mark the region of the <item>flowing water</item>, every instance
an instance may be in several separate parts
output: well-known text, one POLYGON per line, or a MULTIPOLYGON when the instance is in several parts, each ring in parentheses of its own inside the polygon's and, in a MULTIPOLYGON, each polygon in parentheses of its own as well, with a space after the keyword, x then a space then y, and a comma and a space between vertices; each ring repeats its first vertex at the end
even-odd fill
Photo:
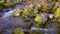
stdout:
MULTIPOLYGON (((17 25, 17 22, 19 22, 19 20, 22 20, 22 21, 20 21, 20 23, 18 23, 19 25, 21 25, 21 22, 23 25, 22 25, 22 28, 23 26, 25 27, 26 26, 28 25, 24 23, 22 23, 24 21, 21 19, 21 17, 18 17, 18 18, 11 18, 13 15, 14 12, 17 10, 20 10, 21 9, 21 7, 24 7, 25 5, 21 5, 19 4, 14 7, 15 8, 9 11, 4 13, 3 15, 2 18, 0 18, 0 21, 1 23, 0 23, 0 29, 2 29, 4 27, 8 26, 8 27, 13 25, 14 26, 14 25, 17 25), (14 20, 14 19, 16 19, 14 20)), ((41 31, 44 32, 44 34, 48 34, 50 32, 51 34, 57 34, 56 31, 54 30, 54 28, 35 28, 35 27, 32 27, 31 30, 38 30, 38 31, 41 31)), ((45 20, 42 16, 43 19, 45 20)))
POLYGON ((44 33, 45 34, 57 34, 57 33, 54 28, 40 28, 32 27, 31 30, 36 30, 44 33))
POLYGON ((4 27, 12 25, 16 25, 17 24, 15 20, 14 22, 14 18, 13 19, 11 18, 13 15, 13 14, 16 10, 20 10, 22 6, 23 8, 24 6, 25 5, 21 5, 19 4, 15 6, 14 9, 11 10, 7 12, 8 11, 4 12, 3 13, 3 14, 1 18, 0 19, 0 29, 2 29, 4 27), (11 21, 12 19, 13 21, 11 21))

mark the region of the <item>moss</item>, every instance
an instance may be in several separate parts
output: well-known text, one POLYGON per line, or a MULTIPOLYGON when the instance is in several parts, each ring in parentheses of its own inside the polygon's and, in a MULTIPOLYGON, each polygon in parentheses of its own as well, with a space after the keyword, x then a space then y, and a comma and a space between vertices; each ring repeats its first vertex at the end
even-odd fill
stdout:
POLYGON ((13 13, 15 17, 20 16, 19 10, 18 10, 13 13))
POLYGON ((10 8, 14 8, 16 4, 17 3, 12 2, 14 3, 8 3, 4 5, 5 7, 10 8))
POLYGON ((24 9, 23 6, 20 10, 20 13, 23 13, 24 9))
POLYGON ((41 16, 36 16, 35 20, 36 24, 42 24, 43 22, 41 18, 39 17, 41 16))
POLYGON ((30 17, 29 19, 28 17, 24 19, 25 22, 29 22, 30 21, 30 17))
POLYGON ((58 17, 60 17, 60 8, 57 8, 57 10, 53 13, 58 17))
POLYGON ((24 9, 24 10, 22 14, 23 17, 26 17, 29 13, 28 9, 24 9))
POLYGON ((38 14, 38 9, 33 9, 33 11, 29 11, 29 14, 34 15, 34 16, 38 14))
POLYGON ((16 28, 13 33, 16 34, 24 34, 24 31, 20 28, 16 28))
POLYGON ((43 11, 42 9, 43 13, 45 10, 45 12, 49 10, 50 8, 47 3, 46 5, 42 6, 43 11))
POLYGON ((16 3, 13 2, 10 7, 13 8, 15 7, 16 3))

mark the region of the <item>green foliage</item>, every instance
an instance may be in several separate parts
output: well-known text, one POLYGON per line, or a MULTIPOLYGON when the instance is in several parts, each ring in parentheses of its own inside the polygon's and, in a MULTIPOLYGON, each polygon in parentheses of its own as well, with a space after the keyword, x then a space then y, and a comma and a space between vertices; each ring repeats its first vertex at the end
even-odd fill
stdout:
POLYGON ((20 28, 16 28, 13 33, 16 34, 24 34, 23 30, 20 28))

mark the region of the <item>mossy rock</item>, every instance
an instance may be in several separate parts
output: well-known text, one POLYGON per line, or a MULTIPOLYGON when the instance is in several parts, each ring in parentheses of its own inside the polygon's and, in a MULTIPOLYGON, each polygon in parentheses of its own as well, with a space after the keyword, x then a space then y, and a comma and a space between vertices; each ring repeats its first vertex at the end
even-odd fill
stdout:
POLYGON ((34 16, 38 14, 38 6, 34 7, 32 6, 34 5, 29 5, 28 7, 24 9, 23 14, 23 16, 32 15, 34 16))
POLYGON ((15 17, 20 16, 20 14, 18 10, 13 13, 13 14, 15 17))
POLYGON ((30 20, 30 18, 24 18, 24 20, 25 22, 29 22, 30 20))
POLYGON ((53 13, 58 17, 60 17, 60 8, 57 8, 57 10, 53 13))
POLYGON ((36 16, 36 18, 34 20, 36 24, 43 24, 43 22, 40 16, 36 16))
POLYGON ((5 7, 10 8, 14 8, 16 4, 17 3, 12 2, 14 3, 8 3, 4 5, 5 7))
POLYGON ((14 34, 24 34, 24 31, 20 28, 16 28, 13 33, 14 34))
POLYGON ((37 15, 38 13, 38 7, 41 7, 38 5, 33 5, 30 7, 29 14, 33 15, 37 15), (31 9, 31 7, 32 7, 32 8, 31 9))
POLYGON ((30 12, 26 9, 25 8, 22 14, 23 17, 26 17, 29 13, 30 12))
POLYGON ((23 6, 20 10, 18 8, 14 13, 13 12, 14 16, 18 16, 22 15, 22 14, 24 10, 23 6))
POLYGON ((34 16, 38 14, 38 9, 31 9, 34 11, 29 11, 29 14, 34 15, 34 16))
POLYGON ((31 8, 28 8, 24 10, 22 16, 24 17, 30 15, 34 16, 38 14, 38 9, 32 9, 31 11, 31 8))
POLYGON ((21 14, 22 12, 23 14, 24 8, 24 7, 23 7, 19 10, 21 14))

